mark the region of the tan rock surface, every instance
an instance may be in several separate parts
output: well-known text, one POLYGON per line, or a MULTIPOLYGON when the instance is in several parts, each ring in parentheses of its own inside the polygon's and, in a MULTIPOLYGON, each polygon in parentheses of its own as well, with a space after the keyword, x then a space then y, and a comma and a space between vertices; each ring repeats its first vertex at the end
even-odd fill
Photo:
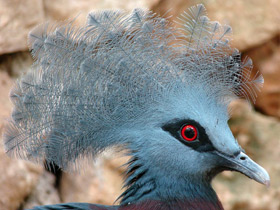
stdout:
POLYGON ((131 10, 137 7, 147 8, 151 8, 151 7, 156 4, 161 0, 128 0, 124 1, 114 0, 107 0, 103 1, 97 0, 82 0, 84 1, 76 0, 71 1, 67 0, 59 0, 61 1, 53 0, 44 0, 44 5, 45 9, 46 19, 55 20, 66 20, 71 19, 77 16, 77 21, 82 24, 85 22, 87 14, 92 10, 105 9, 120 9, 131 10))
POLYGON ((276 116, 276 117, 280 118, 280 43, 279 46, 268 59, 264 60, 260 65, 259 68, 262 73, 264 77, 265 81, 263 88, 259 97, 257 101, 257 106, 268 115, 276 116))
POLYGON ((42 0, 23 0, 25 1, 17 0, 0 0, 0 55, 2 54, 14 52, 27 50, 27 36, 29 32, 32 28, 38 24, 43 22, 44 18, 43 7, 42 0))
POLYGON ((0 133, 2 132, 3 126, 9 115, 11 111, 11 102, 9 99, 9 93, 12 86, 14 82, 13 81, 9 76, 7 72, 8 71, 2 71, 4 70, 0 68, 0 133))
POLYGON ((34 187, 37 183, 41 173, 42 169, 39 167, 25 161, 12 159, 6 156, 6 155, 1 147, 0 152, 0 166, 1 172, 0 183, 1 187, 0 194, 0 203, 1 209, 10 210, 16 210, 22 204, 24 200, 31 192, 34 187))
POLYGON ((127 161, 127 157, 119 157, 117 158, 112 155, 107 156, 98 158, 94 165, 94 169, 88 169, 84 170, 81 174, 75 174, 65 173, 62 175, 60 188, 61 196, 63 202, 84 202, 104 204, 109 205, 113 205, 118 196, 121 194, 121 190, 123 178, 121 175, 123 169, 118 168, 127 161))
POLYGON ((32 56, 31 56, 29 52, 16 52, 18 53, 8 54, 2 55, 0 58, 0 71, 4 71, 9 73, 8 74, 13 76, 14 77, 18 77, 20 76, 29 70, 33 62, 32 56))
POLYGON ((28 198, 23 206, 24 209, 30 209, 36 206, 43 205, 56 204, 61 202, 58 190, 55 186, 55 183, 56 179, 54 175, 46 171, 44 171, 37 184, 30 195, 29 194, 28 198))
POLYGON ((171 1, 162 1, 153 7, 154 11, 163 14, 167 11, 170 10, 167 16, 172 15, 174 16, 170 19, 176 19, 176 17, 191 6, 202 2, 207 7, 207 12, 211 20, 217 20, 224 24, 230 25, 233 29, 233 45, 242 51, 260 44, 270 39, 280 33, 280 1, 274 0, 269 0, 265 1, 261 0, 237 0, 233 1, 217 0, 193 1, 195 0, 188 1, 175 0, 171 1))
POLYGON ((278 210, 280 207, 280 184, 279 180, 280 166, 280 143, 280 121, 271 117, 267 117, 254 111, 249 108, 248 104, 241 102, 236 102, 233 109, 234 109, 232 118, 230 121, 231 129, 248 155, 267 170, 271 178, 271 187, 268 189, 264 186, 254 181, 249 179, 243 175, 235 172, 226 172, 218 176, 214 181, 214 187, 222 202, 226 210, 278 210))

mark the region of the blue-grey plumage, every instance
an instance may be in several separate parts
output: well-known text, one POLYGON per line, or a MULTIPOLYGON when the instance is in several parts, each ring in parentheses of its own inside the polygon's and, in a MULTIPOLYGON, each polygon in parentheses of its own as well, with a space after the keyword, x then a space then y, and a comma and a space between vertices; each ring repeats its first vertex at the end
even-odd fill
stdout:
POLYGON ((119 146, 124 148, 132 158, 128 165, 126 181, 124 186, 126 190, 120 197, 122 206, 132 205, 139 202, 152 201, 165 202, 190 204, 196 202, 202 205, 212 203, 218 210, 222 208, 210 182, 215 175, 224 170, 236 170, 261 183, 269 184, 269 177, 266 171, 246 156, 229 129, 227 122, 229 118, 228 106, 231 101, 240 96, 255 100, 256 92, 263 81, 261 75, 251 75, 251 60, 241 61, 239 51, 230 47, 228 38, 231 28, 209 20, 203 5, 198 5, 191 8, 179 18, 182 25, 182 29, 175 29, 169 21, 145 10, 136 9, 130 14, 123 11, 107 10, 89 13, 87 24, 82 27, 76 27, 71 22, 59 24, 53 27, 46 25, 39 26, 30 33, 29 38, 31 51, 36 61, 31 71, 20 80, 11 92, 11 98, 14 104, 11 123, 5 132, 4 137, 7 153, 38 162, 45 161, 56 164, 63 169, 77 168, 79 159, 86 158, 93 158, 108 147, 119 146))

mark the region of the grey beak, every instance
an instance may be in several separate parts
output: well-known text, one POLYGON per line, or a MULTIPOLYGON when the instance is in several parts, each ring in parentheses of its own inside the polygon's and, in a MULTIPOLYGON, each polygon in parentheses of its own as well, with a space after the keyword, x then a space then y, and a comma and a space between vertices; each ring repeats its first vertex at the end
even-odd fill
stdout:
POLYGON ((269 175, 265 169, 256 163, 251 159, 245 153, 241 152, 238 155, 234 156, 228 156, 220 153, 216 153, 221 157, 222 157, 227 160, 226 161, 226 167, 239 172, 258 182, 267 186, 268 188, 270 185, 270 179, 269 175))

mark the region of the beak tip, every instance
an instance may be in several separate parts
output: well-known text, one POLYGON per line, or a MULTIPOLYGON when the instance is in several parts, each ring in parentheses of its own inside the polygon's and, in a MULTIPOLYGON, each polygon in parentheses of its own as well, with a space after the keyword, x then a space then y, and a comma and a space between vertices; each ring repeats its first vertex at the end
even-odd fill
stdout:
POLYGON ((270 186, 270 177, 266 170, 260 166, 259 165, 260 171, 262 173, 258 173, 258 178, 255 179, 255 180, 260 182, 262 184, 266 186, 266 188, 269 188, 270 186))
POLYGON ((264 182, 265 186, 268 188, 270 188, 270 180, 268 180, 264 182))
POLYGON ((263 183, 266 187, 267 188, 271 187, 270 186, 270 177, 268 173, 265 169, 262 170, 264 171, 263 174, 264 178, 263 179, 263 183))

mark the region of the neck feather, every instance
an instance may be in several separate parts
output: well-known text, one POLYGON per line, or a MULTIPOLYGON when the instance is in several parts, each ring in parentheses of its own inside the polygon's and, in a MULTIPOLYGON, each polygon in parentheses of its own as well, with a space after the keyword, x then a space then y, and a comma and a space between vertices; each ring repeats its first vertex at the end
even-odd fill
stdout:
POLYGON ((136 209, 160 209, 169 209, 169 207, 179 207, 176 209, 214 209, 216 210, 223 209, 221 204, 215 192, 211 186, 211 178, 203 176, 188 176, 182 177, 163 174, 159 171, 155 172, 149 168, 147 168, 138 158, 134 157, 128 162, 128 166, 126 180, 124 186, 126 190, 120 197, 123 208, 130 206, 131 207, 135 205, 136 209), (162 208, 154 208, 154 205, 162 208))

